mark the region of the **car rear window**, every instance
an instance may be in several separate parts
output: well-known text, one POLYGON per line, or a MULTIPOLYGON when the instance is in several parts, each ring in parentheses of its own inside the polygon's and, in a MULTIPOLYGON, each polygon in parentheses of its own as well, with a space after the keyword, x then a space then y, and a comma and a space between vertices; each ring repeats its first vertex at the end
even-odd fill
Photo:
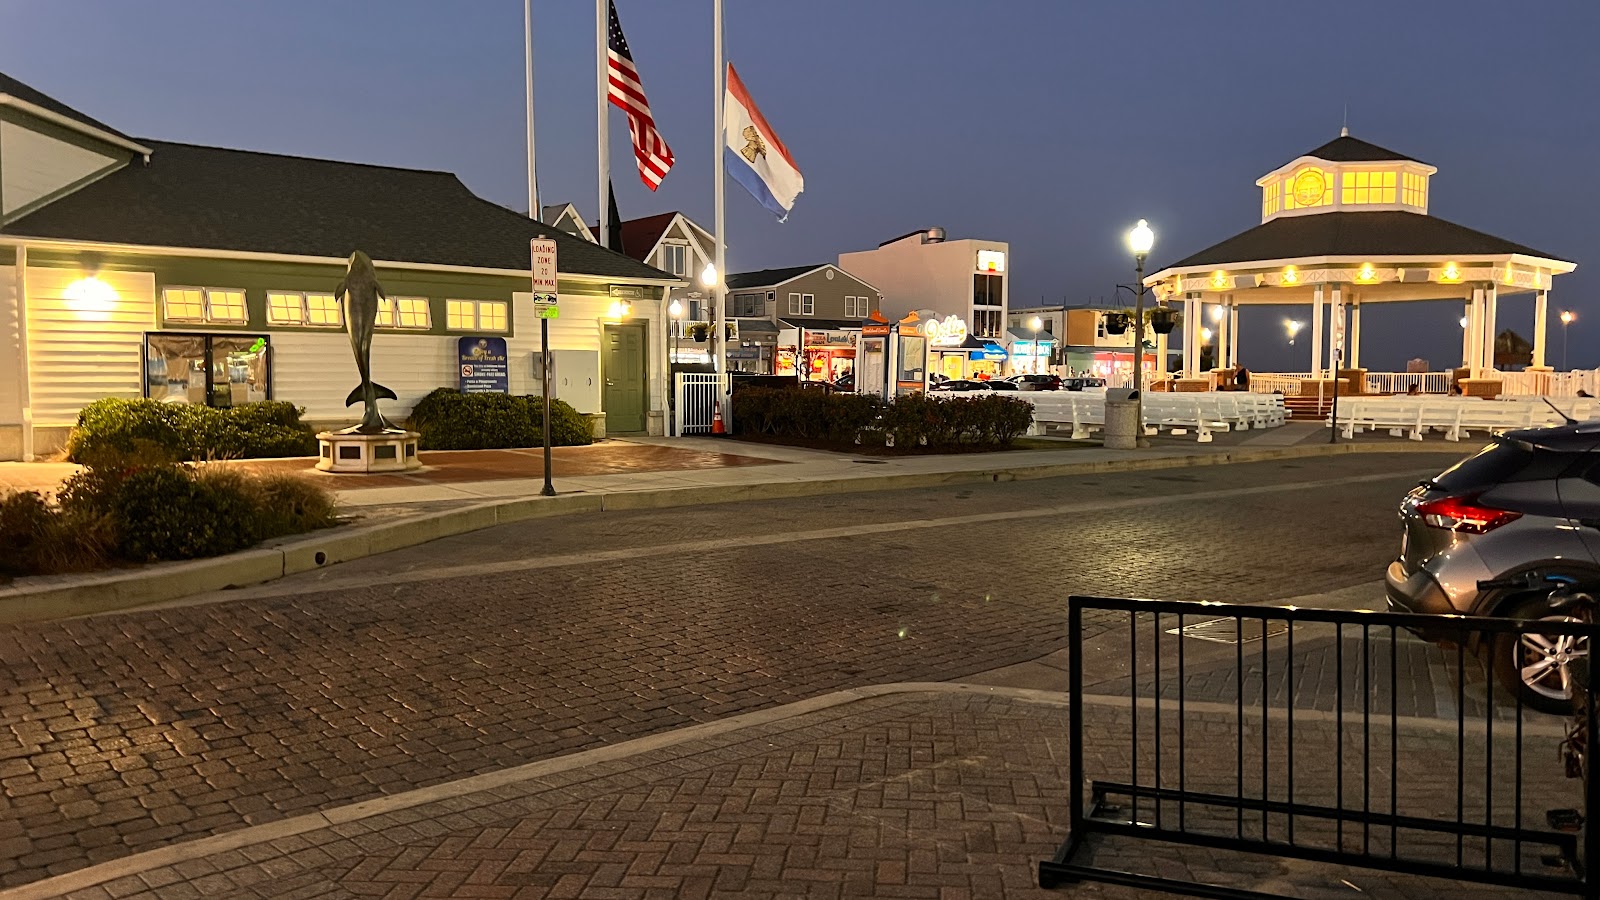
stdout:
POLYGON ((1530 462, 1534 454, 1526 446, 1502 439, 1498 439, 1453 466, 1432 480, 1439 488, 1453 493, 1482 489, 1511 480, 1522 469, 1530 462))

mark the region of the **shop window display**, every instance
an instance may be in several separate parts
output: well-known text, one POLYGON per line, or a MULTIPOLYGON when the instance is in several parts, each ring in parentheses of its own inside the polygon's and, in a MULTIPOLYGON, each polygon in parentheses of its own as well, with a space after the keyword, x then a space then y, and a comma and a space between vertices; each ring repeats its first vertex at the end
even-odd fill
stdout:
POLYGON ((270 399, 269 340, 265 335, 228 335, 149 333, 145 341, 145 396, 162 402, 195 404, 226 408, 270 399))

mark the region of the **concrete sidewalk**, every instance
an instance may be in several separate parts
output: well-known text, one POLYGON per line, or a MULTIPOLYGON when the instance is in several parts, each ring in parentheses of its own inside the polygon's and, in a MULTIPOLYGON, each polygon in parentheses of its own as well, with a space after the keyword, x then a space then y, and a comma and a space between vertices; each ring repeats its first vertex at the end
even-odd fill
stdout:
MULTIPOLYGON (((553 897, 658 898, 895 897, 958 898, 1139 897, 1140 891, 1089 883, 1047 892, 1036 886, 1036 866, 1064 840, 1068 818, 1066 695, 955 684, 912 684, 857 689, 538 763, 178 844, 1 892, 6 900, 210 897, 553 897)), ((1265 855, 1125 841, 1097 845, 1096 864, 1305 897, 1488 898, 1527 896, 1517 891, 1472 887, 1362 869, 1307 864, 1265 855)), ((1433 719, 1397 722, 1419 763, 1401 786, 1407 812, 1449 817, 1455 806, 1430 755, 1454 746, 1433 719)), ((1090 697, 1085 700, 1086 735, 1096 775, 1124 776, 1126 699, 1090 697)), ((1529 785, 1528 807, 1562 803, 1562 778, 1529 785)), ((1332 723, 1303 719, 1310 756, 1334 739, 1332 723)), ((1193 754, 1218 753, 1216 772, 1231 773, 1223 740, 1197 740, 1193 754)), ((1220 707, 1196 717, 1214 720, 1205 732, 1232 733, 1231 710, 1220 707)))

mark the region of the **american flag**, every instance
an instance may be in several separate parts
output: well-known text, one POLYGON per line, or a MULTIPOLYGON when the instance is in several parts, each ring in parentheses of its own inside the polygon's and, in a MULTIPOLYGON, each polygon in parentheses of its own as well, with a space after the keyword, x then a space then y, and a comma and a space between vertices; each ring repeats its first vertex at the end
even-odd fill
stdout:
POLYGON ((612 104, 622 109, 627 115, 634 150, 641 178, 645 185, 654 192, 674 163, 673 153, 656 128, 639 76, 618 19, 615 5, 612 1, 609 5, 609 99, 612 104))

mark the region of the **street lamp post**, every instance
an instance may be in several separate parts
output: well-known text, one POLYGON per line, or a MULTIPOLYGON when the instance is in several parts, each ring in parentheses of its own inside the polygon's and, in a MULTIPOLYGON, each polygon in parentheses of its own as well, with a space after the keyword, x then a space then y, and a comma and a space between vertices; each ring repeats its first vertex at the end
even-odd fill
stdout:
POLYGON ((675 400, 676 389, 675 372, 676 361, 678 354, 678 344, 684 307, 680 300, 674 298, 668 306, 671 346, 669 357, 669 379, 667 388, 669 412, 669 434, 676 437, 675 400))
POLYGON ((1567 355, 1568 344, 1567 335, 1568 327, 1576 318, 1575 313, 1570 310, 1565 310, 1560 313, 1559 319, 1562 325, 1563 346, 1562 365, 1563 371, 1570 371, 1568 364, 1568 353, 1567 355))
POLYGON ((1142 390, 1142 365, 1144 330, 1143 312, 1145 288, 1143 281, 1143 268, 1146 257, 1153 246, 1154 234, 1146 220, 1141 219, 1126 235, 1128 249, 1133 253, 1136 264, 1136 282, 1134 286, 1137 297, 1135 309, 1133 391, 1136 402, 1136 446, 1146 446, 1147 442, 1144 436, 1142 390))
POLYGON ((1032 353, 1033 359, 1032 369, 1034 374, 1038 374, 1039 370, 1039 365, 1040 349, 1038 345, 1041 328, 1043 323, 1039 316, 1035 316, 1031 318, 1030 323, 1033 333, 1032 353))

